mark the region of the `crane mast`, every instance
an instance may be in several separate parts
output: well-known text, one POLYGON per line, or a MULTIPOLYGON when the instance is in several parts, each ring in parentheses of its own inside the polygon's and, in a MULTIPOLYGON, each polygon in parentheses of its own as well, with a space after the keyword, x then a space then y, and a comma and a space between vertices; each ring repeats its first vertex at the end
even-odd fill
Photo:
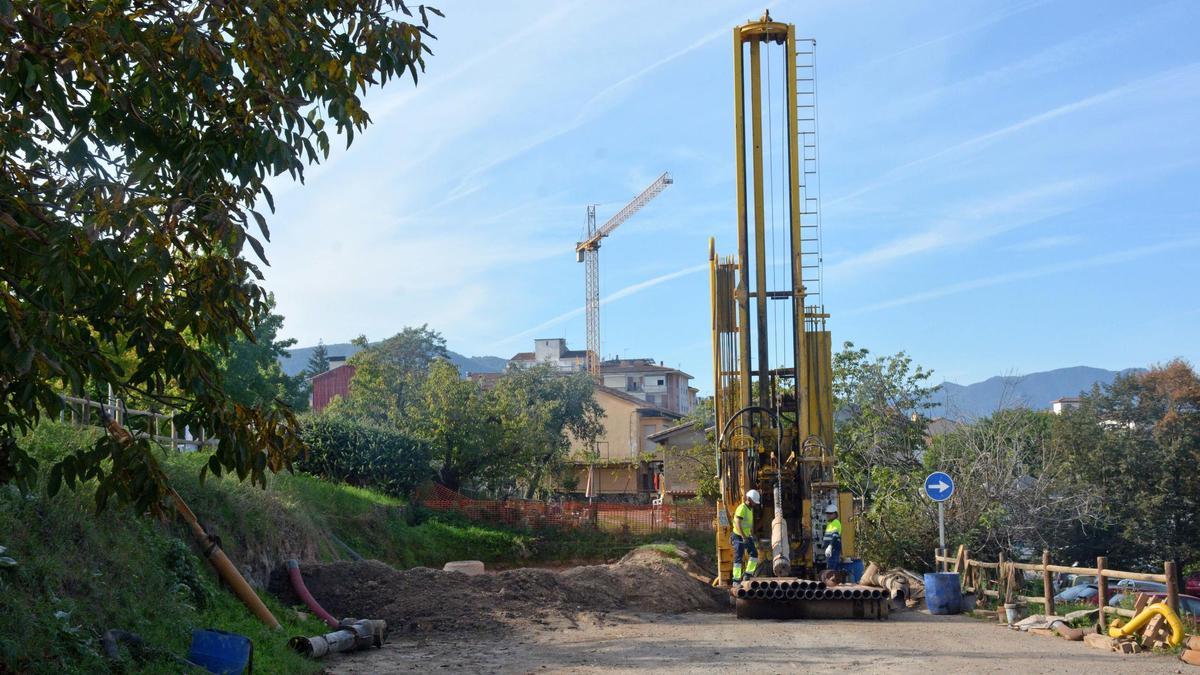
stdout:
POLYGON ((587 238, 577 243, 577 261, 585 263, 585 309, 586 321, 587 365, 589 373, 594 377, 598 377, 601 354, 599 323, 600 296, 599 291, 599 251, 601 240, 609 235, 619 226, 634 215, 672 183, 674 179, 665 171, 656 180, 600 227, 596 227, 595 205, 589 205, 587 211, 587 238))

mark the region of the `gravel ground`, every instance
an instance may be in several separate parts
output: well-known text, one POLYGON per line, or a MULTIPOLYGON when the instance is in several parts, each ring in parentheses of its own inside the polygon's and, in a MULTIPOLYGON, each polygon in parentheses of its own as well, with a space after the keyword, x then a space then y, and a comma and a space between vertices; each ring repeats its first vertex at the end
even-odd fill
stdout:
POLYGON ((904 611, 885 621, 737 621, 731 613, 643 614, 617 613, 581 616, 567 625, 504 636, 474 633, 395 637, 379 651, 335 656, 326 663, 334 674, 389 673, 423 671, 501 673, 552 672, 587 673, 638 672, 759 672, 949 673, 1192 673, 1192 668, 1165 654, 1120 656, 1056 638, 1023 634, 976 619, 904 611))

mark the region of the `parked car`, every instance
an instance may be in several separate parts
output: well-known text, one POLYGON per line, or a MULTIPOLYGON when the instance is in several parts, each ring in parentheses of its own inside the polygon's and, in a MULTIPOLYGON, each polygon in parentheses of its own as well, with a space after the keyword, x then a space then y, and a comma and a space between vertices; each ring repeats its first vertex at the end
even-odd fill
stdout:
POLYGON ((1200 572, 1188 576, 1185 580, 1185 592, 1192 595, 1200 596, 1200 572))
POLYGON ((1128 595, 1135 595, 1139 593, 1165 594, 1167 590, 1166 585, 1162 583, 1127 579, 1122 579, 1117 583, 1115 588, 1116 594, 1111 597, 1108 604, 1111 606, 1118 606, 1123 599, 1128 595))

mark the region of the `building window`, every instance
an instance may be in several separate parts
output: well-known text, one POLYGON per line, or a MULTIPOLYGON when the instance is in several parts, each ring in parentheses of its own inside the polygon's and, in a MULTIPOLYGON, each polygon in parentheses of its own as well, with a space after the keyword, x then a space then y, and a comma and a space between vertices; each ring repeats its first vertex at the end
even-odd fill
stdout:
POLYGON ((660 379, 657 380, 657 384, 658 386, 662 386, 665 384, 665 380, 660 378, 660 379))

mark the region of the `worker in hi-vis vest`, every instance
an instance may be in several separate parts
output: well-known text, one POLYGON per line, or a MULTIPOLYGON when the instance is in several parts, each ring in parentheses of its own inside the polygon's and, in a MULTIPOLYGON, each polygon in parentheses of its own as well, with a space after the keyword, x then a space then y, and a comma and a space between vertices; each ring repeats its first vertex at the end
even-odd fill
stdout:
POLYGON ((840 569, 842 525, 838 516, 838 508, 835 503, 830 503, 825 509, 827 523, 824 533, 823 542, 825 544, 826 570, 836 570, 840 569))
POLYGON ((761 505, 761 496, 758 490, 752 489, 747 492, 743 501, 736 509, 734 515, 732 538, 733 556, 733 564, 732 582, 736 584, 755 575, 758 564, 757 551, 753 533, 753 527, 754 515, 752 507, 761 505), (749 557, 743 575, 743 552, 749 557))

